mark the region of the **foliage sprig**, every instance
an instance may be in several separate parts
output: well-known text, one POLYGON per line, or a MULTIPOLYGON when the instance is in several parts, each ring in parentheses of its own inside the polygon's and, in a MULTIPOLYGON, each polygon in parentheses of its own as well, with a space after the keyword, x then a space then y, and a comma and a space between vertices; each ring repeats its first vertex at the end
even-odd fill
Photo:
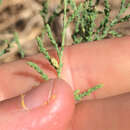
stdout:
POLYGON ((27 62, 27 64, 38 72, 44 80, 48 80, 49 78, 48 77, 38 65, 33 62, 27 62))
POLYGON ((84 92, 80 92, 80 90, 78 89, 74 91, 74 94, 75 100, 79 101, 83 99, 85 96, 89 96, 90 94, 98 89, 103 87, 103 85, 102 84, 98 84, 100 85, 96 85, 95 87, 90 88, 86 91, 84 92))
MULTIPOLYGON (((109 35, 110 35, 118 37, 122 36, 119 33, 112 29, 113 26, 119 23, 124 22, 129 20, 130 16, 130 15, 125 16, 121 19, 120 17, 126 10, 129 6, 129 4, 125 6, 125 0, 122 0, 119 12, 117 16, 112 20, 110 20, 110 11, 111 13, 110 5, 108 1, 109 0, 104 0, 104 19, 103 19, 98 27, 97 26, 95 22, 98 16, 101 12, 96 9, 96 6, 99 2, 99 0, 96 0, 95 4, 92 0, 85 1, 77 5, 75 1, 73 0, 62 0, 54 11, 50 17, 49 14, 48 2, 47 0, 43 2, 43 8, 41 12, 41 17, 42 15, 44 25, 43 30, 43 34, 47 33, 50 41, 56 50, 57 54, 59 60, 58 61, 54 58, 50 56, 47 50, 46 50, 40 37, 37 37, 37 42, 39 49, 39 50, 56 70, 59 78, 62 68, 63 65, 62 60, 63 52, 65 44, 65 38, 66 30, 69 25, 72 21, 75 26, 72 36, 73 40, 74 45, 75 44, 83 42, 93 41, 103 39, 109 35), (62 41, 61 42, 61 46, 59 49, 58 44, 53 35, 53 31, 52 30, 51 25, 55 19, 56 18, 60 16, 62 14, 64 15, 63 20, 63 28, 61 36, 62 41), (70 14, 70 10, 72 11, 71 16, 70 14)), ((81 100, 83 97, 88 95, 98 89, 102 87, 102 85, 98 85, 92 88, 91 88, 84 92, 80 92, 80 90, 76 90, 74 93, 75 100, 81 100)), ((41 74, 42 78, 48 80, 48 76, 41 70, 39 66, 32 62, 29 62, 29 65, 33 68, 39 73, 41 74)))

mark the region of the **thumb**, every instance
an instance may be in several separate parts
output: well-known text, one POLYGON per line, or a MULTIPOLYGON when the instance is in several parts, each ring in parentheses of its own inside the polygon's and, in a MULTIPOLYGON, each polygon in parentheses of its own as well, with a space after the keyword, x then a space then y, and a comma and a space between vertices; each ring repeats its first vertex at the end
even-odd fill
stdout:
POLYGON ((21 105, 21 98, 19 97, 3 102, 1 102, 0 117, 0 128, 6 130, 18 130, 22 129, 37 130, 35 129, 42 130, 64 130, 69 122, 71 120, 74 108, 74 100, 72 91, 68 84, 64 81, 60 79, 53 79, 55 80, 50 80, 40 85, 40 86, 25 94, 24 100, 25 104, 28 109, 28 110, 23 109, 21 105))

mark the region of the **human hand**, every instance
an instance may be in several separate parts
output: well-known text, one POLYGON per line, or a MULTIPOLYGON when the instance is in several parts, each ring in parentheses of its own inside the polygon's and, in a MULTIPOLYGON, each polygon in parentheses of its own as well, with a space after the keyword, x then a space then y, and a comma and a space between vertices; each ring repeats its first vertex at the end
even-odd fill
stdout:
MULTIPOLYGON (((130 51, 129 53, 130 44, 129 43, 130 37, 125 37, 120 39, 108 40, 99 41, 94 43, 82 44, 66 48, 64 52, 63 62, 64 64, 61 78, 65 80, 57 79, 54 71, 48 63, 40 54, 26 59, 3 65, 1 65, 0 70, 0 97, 1 101, 0 108, 0 130, 21 130, 25 129, 34 130, 85 130, 102 130, 106 129, 115 130, 123 130, 121 129, 129 130, 130 128, 129 122, 130 108, 130 97, 128 92, 130 91, 130 81, 129 83, 130 67, 130 51), (85 101, 75 105, 72 90, 79 89, 83 91, 100 83, 104 84, 104 87, 98 90, 92 95, 88 97, 84 98, 85 101), (53 80, 50 80, 41 84, 43 81, 37 73, 31 68, 26 64, 27 60, 36 61, 45 71, 53 80), (21 105, 21 101, 20 97, 15 97, 26 91, 28 91, 25 95, 25 103, 29 110, 24 110, 21 105), (51 89, 54 88, 51 94, 57 96, 46 104, 46 101, 48 101, 48 96, 51 89), (41 85, 35 89, 29 91, 32 87, 41 85), (6 99, 10 100, 2 101, 6 99), (93 99, 95 100, 88 100, 93 99)), ((54 51, 51 51, 52 55, 56 55, 54 51)))

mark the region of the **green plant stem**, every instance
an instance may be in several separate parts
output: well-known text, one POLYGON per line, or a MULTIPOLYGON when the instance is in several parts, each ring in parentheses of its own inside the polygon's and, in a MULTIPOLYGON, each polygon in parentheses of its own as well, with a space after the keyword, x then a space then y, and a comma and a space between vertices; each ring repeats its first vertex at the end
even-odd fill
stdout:
POLYGON ((96 85, 95 87, 90 88, 86 91, 81 93, 79 89, 75 90, 74 92, 74 96, 75 100, 79 101, 84 98, 84 97, 89 95, 98 89, 103 87, 103 85, 102 84, 98 84, 100 85, 96 85))
POLYGON ((62 68, 63 64, 62 63, 62 59, 63 53, 65 42, 65 34, 67 26, 66 28, 67 19, 66 21, 67 14, 66 13, 67 8, 68 0, 64 0, 64 14, 63 27, 62 37, 62 41, 60 50, 59 61, 58 75, 59 78, 60 76, 60 75, 62 68))
POLYGON ((27 62, 27 64, 39 73, 44 80, 48 80, 49 79, 47 75, 47 74, 44 73, 38 65, 32 62, 27 62))
POLYGON ((57 44, 55 39, 54 38, 49 24, 47 24, 46 23, 45 28, 48 34, 48 36, 51 42, 55 48, 58 55, 60 54, 59 47, 58 49, 58 44, 57 44))

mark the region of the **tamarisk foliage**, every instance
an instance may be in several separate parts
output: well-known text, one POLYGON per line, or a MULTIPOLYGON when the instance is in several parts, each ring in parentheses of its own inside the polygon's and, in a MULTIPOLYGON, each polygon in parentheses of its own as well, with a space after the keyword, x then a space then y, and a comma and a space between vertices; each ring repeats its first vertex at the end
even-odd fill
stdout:
MULTIPOLYGON (((37 39, 36 37, 38 47, 40 52, 42 53, 52 66, 56 69, 58 77, 60 77, 60 72, 61 74, 63 64, 62 61, 63 52, 65 44, 65 38, 66 30, 69 24, 74 21, 76 17, 79 17, 79 13, 80 15, 82 9, 86 6, 86 3, 81 3, 77 6, 75 2, 71 0, 63 0, 65 1, 61 1, 61 3, 57 6, 56 10, 54 10, 53 14, 50 16, 48 16, 48 2, 46 1, 44 1, 42 5, 43 7, 43 9, 41 11, 41 17, 42 15, 44 25, 42 34, 42 38, 38 36, 37 39), (61 46, 59 49, 58 44, 55 39, 52 32, 51 26, 50 26, 53 21, 56 17, 59 17, 62 12, 64 14, 63 21, 63 28, 61 36, 62 38, 61 46), (44 46, 42 39, 44 39, 44 36, 46 32, 51 43, 54 47, 57 53, 58 59, 59 59, 58 61, 53 57, 50 56, 49 53, 44 46), (67 13, 69 10, 69 6, 73 9, 73 13, 67 18, 67 13), (63 3, 63 7, 62 5, 63 3)), ((97 89, 101 87, 99 84, 98 86, 91 88, 85 92, 78 94, 80 93, 76 93, 77 91, 74 92, 75 101, 76 100, 81 100, 83 97, 88 95, 97 89)), ((27 64, 38 72, 44 80, 48 80, 49 79, 47 75, 48 74, 45 74, 39 66, 33 62, 28 62, 27 64)), ((77 31, 80 24, 79 21, 80 21, 79 19, 77 24, 76 22, 76 29, 77 31)), ((93 24, 91 24, 91 28, 89 28, 89 31, 92 31, 93 24)), ((92 40, 92 35, 93 34, 89 33, 89 36, 91 36, 91 38, 88 38, 92 40)), ((91 5, 92 7, 92 3, 88 3, 91 5)), ((82 24, 83 28, 85 25, 82 24)), ((87 15, 86 13, 85 16, 87 15)), ((93 21, 94 23, 94 20, 93 21)))
POLYGON ((92 0, 89 0, 84 2, 82 8, 79 13, 77 17, 76 17, 74 22, 75 26, 75 28, 74 32, 72 36, 75 44, 83 42, 93 41, 100 40, 105 38, 109 35, 111 35, 113 37, 121 37, 121 34, 111 28, 118 24, 124 22, 128 22, 130 18, 130 14, 123 17, 120 16, 127 10, 130 5, 130 3, 126 4, 125 0, 122 0, 121 2, 120 9, 118 13, 115 17, 114 19, 110 19, 110 11, 111 13, 110 5, 108 1, 109 0, 104 0, 104 11, 102 12, 97 10, 96 8, 97 2, 95 3, 94 4, 92 0), (95 22, 96 18, 98 18, 98 15, 102 13, 104 15, 104 19, 103 19, 98 27, 97 26, 95 22))

